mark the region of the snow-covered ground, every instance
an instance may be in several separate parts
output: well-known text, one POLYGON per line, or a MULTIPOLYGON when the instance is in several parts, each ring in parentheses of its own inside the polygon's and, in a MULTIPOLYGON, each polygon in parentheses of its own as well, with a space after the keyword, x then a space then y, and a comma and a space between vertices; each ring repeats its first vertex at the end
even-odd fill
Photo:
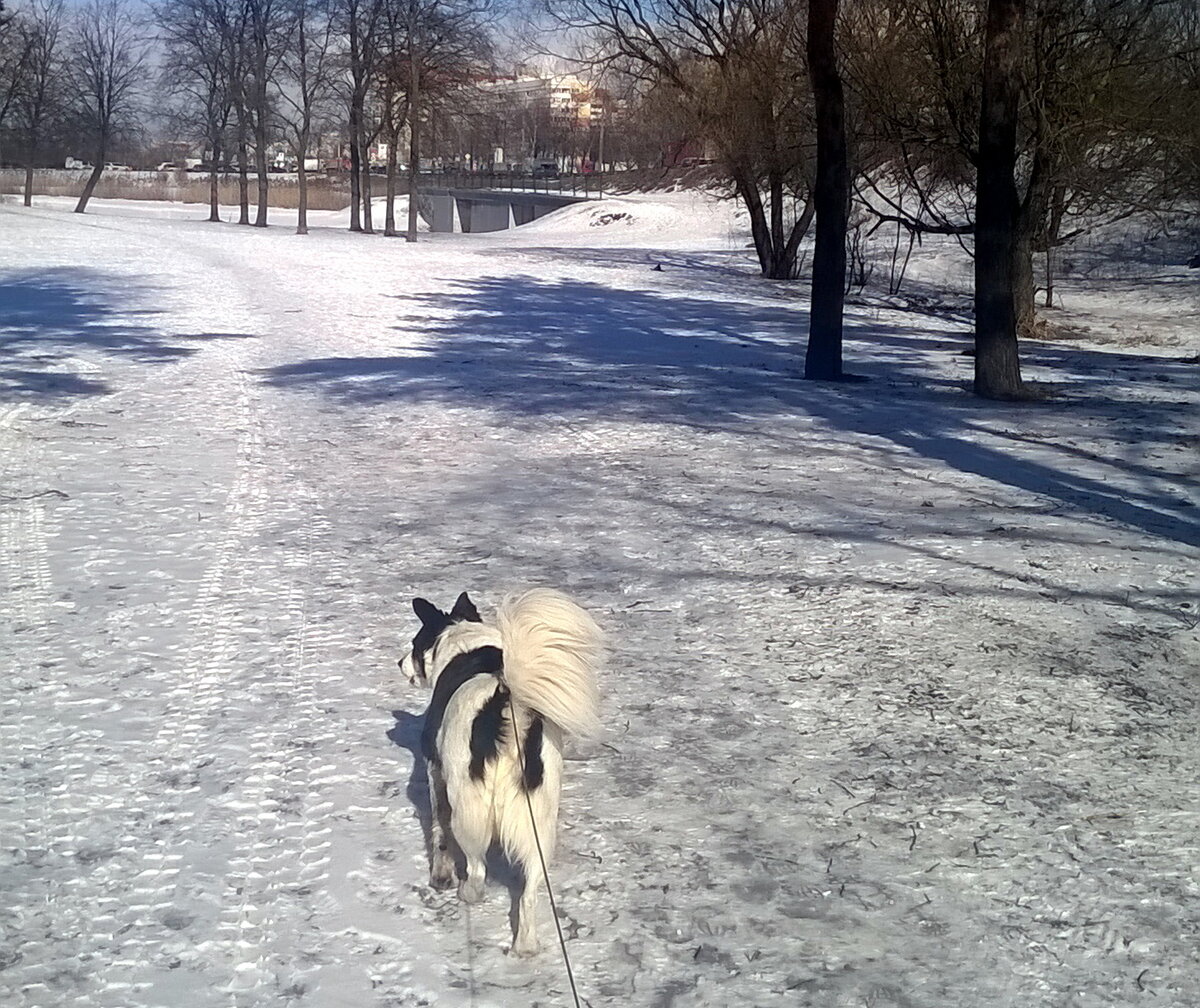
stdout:
POLYGON ((944 247, 919 252, 911 289, 894 299, 870 287, 848 311, 848 362, 870 382, 836 387, 800 381, 806 288, 759 281, 733 208, 678 194, 605 200, 496 236, 439 236, 414 245, 335 230, 343 215, 314 215, 313 235, 202 223, 200 208, 98 202, 82 217, 63 199, 0 206, 0 1001, 14 1006, 550 1006, 570 1003, 546 909, 538 960, 511 961, 503 871, 484 906, 470 909, 427 887, 424 777, 414 757, 425 698, 394 667, 414 629, 413 594, 446 604, 465 587, 485 610, 510 586, 547 583, 572 591, 611 631, 615 650, 603 683, 609 734, 569 762, 555 889, 582 996, 590 1006, 1194 1006, 1200 999, 1200 750, 1196 729, 1200 627, 1200 287, 1194 271, 1131 254, 1061 282, 1069 316, 1092 335, 1026 347, 1028 377, 1055 385, 1055 399, 1017 407, 980 402, 966 393, 968 323, 954 305, 968 268, 944 247))

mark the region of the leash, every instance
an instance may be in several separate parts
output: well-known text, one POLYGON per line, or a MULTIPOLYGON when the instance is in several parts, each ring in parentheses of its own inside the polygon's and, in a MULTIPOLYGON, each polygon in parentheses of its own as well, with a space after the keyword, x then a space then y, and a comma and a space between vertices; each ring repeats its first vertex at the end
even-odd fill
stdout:
POLYGON ((525 785, 524 777, 526 765, 515 709, 510 690, 508 697, 511 722, 516 743, 521 771, 521 788, 525 795, 533 833, 555 925, 558 939, 575 1008, 582 1008, 557 909, 546 860, 537 828, 536 819, 529 790, 525 785))

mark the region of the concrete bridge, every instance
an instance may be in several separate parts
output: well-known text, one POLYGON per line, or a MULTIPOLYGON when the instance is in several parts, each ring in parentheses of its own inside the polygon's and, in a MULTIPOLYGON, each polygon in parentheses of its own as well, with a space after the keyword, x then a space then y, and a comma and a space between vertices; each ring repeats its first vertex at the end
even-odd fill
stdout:
POLYGON ((466 233, 494 232, 529 223, 557 209, 598 198, 598 194, 566 194, 555 192, 446 187, 428 187, 421 190, 418 199, 418 211, 433 232, 448 233, 456 230, 455 221, 457 217, 459 231, 466 233))

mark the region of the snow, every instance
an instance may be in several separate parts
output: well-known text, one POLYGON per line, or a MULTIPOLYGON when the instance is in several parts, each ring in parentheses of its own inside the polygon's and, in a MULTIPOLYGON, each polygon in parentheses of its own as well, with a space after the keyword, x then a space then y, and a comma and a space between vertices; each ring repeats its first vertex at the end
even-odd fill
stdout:
POLYGON ((678 192, 605 199, 496 236, 431 236, 416 245, 344 233, 344 214, 312 214, 313 234, 295 237, 282 210, 267 231, 203 223, 201 207, 99 201, 82 217, 64 199, 0 205, 0 855, 0 1004, 18 1006, 502 1006, 570 1003, 545 906, 539 959, 511 960, 503 866, 483 907, 469 908, 427 886, 424 779, 414 755, 426 696, 397 676, 416 593, 447 605, 464 587, 486 612, 508 587, 546 583, 572 592, 611 632, 615 651, 603 682, 608 734, 570 759, 554 885, 581 994, 588 1005, 1193 1006, 1200 997, 1200 750, 1195 731, 1200 614, 1199 295, 1194 271, 1144 255, 1145 243, 1089 248, 1062 287, 1075 338, 1026 346, 1026 375, 1055 389, 1049 401, 1008 407, 970 397, 964 263, 949 243, 918 250, 911 287, 891 298, 877 281, 849 306, 847 360, 869 383, 829 387, 799 380, 806 288, 758 280, 733 206, 678 192))

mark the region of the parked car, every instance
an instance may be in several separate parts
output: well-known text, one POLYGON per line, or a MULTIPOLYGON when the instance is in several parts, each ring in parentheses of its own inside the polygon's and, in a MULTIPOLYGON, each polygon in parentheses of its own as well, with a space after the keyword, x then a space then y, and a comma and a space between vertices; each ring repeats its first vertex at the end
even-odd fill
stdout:
POLYGON ((153 170, 160 172, 168 172, 175 171, 177 166, 175 162, 162 162, 153 170))
POLYGON ((106 171, 121 172, 129 172, 133 170, 131 166, 121 164, 108 162, 110 163, 105 163, 104 168, 106 171))

